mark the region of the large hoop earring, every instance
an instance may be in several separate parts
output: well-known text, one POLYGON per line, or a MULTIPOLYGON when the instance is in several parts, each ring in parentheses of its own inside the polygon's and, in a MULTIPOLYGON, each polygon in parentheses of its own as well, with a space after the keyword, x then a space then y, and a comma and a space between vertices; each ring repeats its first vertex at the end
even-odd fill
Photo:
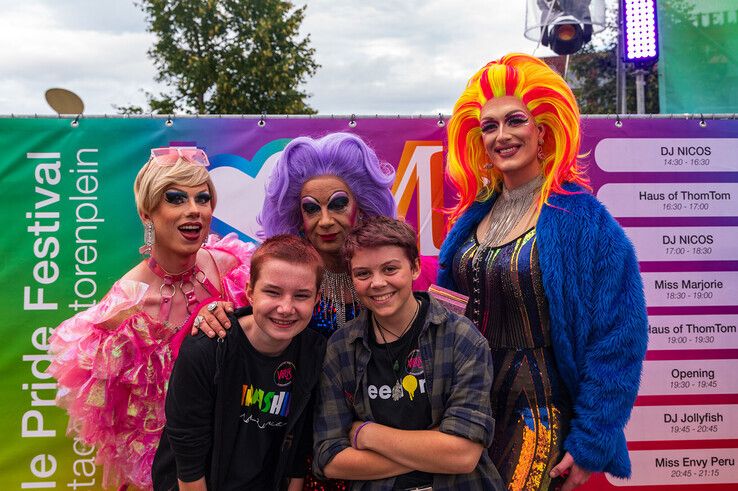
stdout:
POLYGON ((144 245, 139 248, 139 253, 147 255, 151 255, 152 250, 155 240, 155 235, 152 221, 148 221, 144 223, 144 245))

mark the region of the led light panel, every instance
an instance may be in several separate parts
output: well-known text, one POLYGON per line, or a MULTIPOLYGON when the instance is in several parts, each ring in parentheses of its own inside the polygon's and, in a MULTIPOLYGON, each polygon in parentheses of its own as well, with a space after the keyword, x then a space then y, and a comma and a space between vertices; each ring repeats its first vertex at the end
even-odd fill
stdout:
POLYGON ((659 56, 657 19, 656 8, 656 0, 622 0, 621 11, 623 29, 624 47, 622 55, 624 61, 628 63, 643 64, 649 64, 657 61, 659 56))

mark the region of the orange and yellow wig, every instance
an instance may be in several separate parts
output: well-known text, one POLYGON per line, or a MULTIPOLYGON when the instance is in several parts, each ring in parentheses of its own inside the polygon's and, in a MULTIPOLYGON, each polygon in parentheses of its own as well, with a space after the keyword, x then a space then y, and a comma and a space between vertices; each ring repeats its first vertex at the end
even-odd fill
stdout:
POLYGON ((491 62, 473 75, 454 107, 453 114, 448 124, 448 150, 446 174, 452 185, 458 192, 459 202, 451 210, 451 224, 475 201, 486 201, 494 191, 501 189, 502 176, 498 170, 485 168, 488 158, 483 142, 480 124, 480 113, 486 102, 495 97, 513 96, 521 100, 533 116, 535 123, 545 127, 542 147, 544 158, 541 164, 544 177, 539 204, 539 208, 545 203, 551 193, 567 193, 561 186, 567 181, 589 188, 588 180, 577 159, 580 148, 580 112, 573 93, 562 77, 539 59, 529 55, 513 53, 491 62))

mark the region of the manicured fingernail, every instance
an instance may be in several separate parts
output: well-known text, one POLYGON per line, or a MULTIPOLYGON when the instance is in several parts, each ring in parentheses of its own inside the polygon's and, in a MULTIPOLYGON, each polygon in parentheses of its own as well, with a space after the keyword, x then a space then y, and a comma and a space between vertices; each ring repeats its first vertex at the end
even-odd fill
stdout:
POLYGON ((225 331, 220 331, 219 334, 220 337, 223 338, 224 338, 226 334, 225 331))

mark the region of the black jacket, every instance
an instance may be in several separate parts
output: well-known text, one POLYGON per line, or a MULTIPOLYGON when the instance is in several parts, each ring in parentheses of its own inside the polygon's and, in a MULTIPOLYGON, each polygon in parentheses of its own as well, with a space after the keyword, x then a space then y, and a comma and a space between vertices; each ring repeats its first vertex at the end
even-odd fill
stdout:
MULTIPOLYGON (((217 491, 225 483, 228 464, 235 445, 240 411, 241 367, 239 357, 244 353, 238 350, 237 336, 245 336, 236 318, 252 314, 251 307, 245 307, 236 311, 230 318, 232 326, 224 340, 210 339, 202 333, 183 342, 171 376, 165 406, 167 421, 152 468, 154 490, 176 489, 178 476, 187 482, 205 475, 209 491, 217 491)), ((316 396, 326 342, 322 335, 306 328, 294 339, 298 343, 296 355, 298 370, 293 386, 291 406, 274 478, 273 489, 285 489, 290 476, 306 471, 305 461, 312 445, 312 409, 316 396)))

